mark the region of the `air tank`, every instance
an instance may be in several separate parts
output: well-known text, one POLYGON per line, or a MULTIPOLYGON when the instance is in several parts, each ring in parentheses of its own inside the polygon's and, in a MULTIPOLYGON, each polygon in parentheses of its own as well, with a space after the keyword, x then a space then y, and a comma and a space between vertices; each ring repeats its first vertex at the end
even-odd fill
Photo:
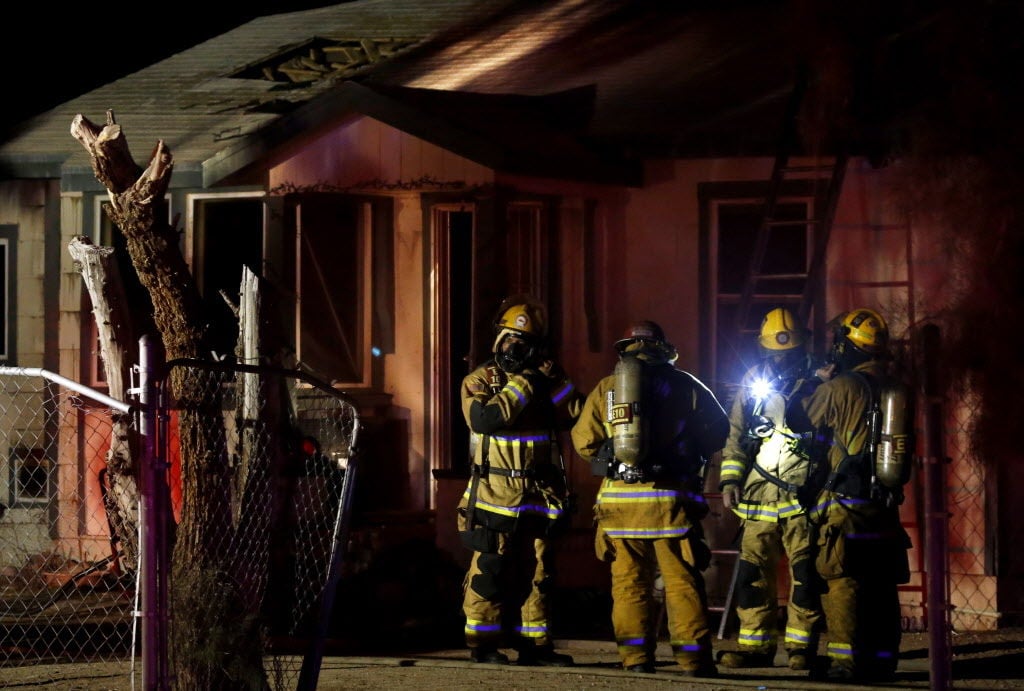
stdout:
POLYGON ((642 461, 646 451, 646 442, 643 430, 643 408, 642 401, 644 364, 632 354, 622 354, 614 370, 614 396, 611 417, 614 453, 617 461, 634 466, 642 461))
POLYGON ((878 447, 876 453, 876 476, 881 484, 892 489, 897 489, 908 481, 911 470, 908 427, 907 419, 909 410, 907 389, 899 383, 893 383, 883 387, 880 396, 880 431, 878 447))

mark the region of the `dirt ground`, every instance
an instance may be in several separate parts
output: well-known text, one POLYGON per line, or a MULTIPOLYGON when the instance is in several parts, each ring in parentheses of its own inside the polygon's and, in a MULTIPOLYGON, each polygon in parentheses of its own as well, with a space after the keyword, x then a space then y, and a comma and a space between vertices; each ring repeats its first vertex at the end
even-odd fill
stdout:
MULTIPOLYGON (((653 691, 674 688, 713 689, 835 689, 835 685, 809 681, 806 674, 789 671, 780 655, 773 669, 729 670, 716 680, 693 680, 680 676, 671 662, 666 644, 660 647, 657 671, 653 676, 623 672, 612 642, 574 640, 557 642, 559 650, 573 655, 578 665, 570 668, 545 668, 470 664, 463 649, 428 650, 401 654, 348 656, 332 654, 324 659, 319 678, 318 689, 468 689, 501 688, 510 691, 533 689, 621 689, 627 687, 632 691, 653 691)), ((952 637, 952 673, 953 689, 1024 689, 1024 628, 1013 628, 987 632, 954 633, 952 637)), ((88 664, 45 664, 0 668, 0 689, 81 691, 119 691, 141 688, 139 669, 133 671, 129 663, 96 663, 88 664)), ((914 633, 904 635, 897 681, 873 686, 844 685, 845 689, 877 688, 931 689, 928 634, 914 633)), ((716 650, 734 649, 733 640, 716 641, 716 650)))

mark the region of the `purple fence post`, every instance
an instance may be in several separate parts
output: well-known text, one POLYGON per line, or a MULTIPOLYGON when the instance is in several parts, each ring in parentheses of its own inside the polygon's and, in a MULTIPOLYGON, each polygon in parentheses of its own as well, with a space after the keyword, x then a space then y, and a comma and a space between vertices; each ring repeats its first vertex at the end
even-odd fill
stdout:
POLYGON ((147 335, 140 339, 140 395, 141 411, 140 430, 142 454, 139 465, 141 554, 139 588, 141 592, 141 607, 137 614, 141 619, 142 665, 142 688, 146 690, 164 691, 170 688, 167 661, 167 633, 168 619, 167 596, 169 558, 167 552, 168 491, 166 482, 167 454, 166 444, 157 445, 157 439, 166 440, 166 432, 158 436, 154 374, 155 368, 155 356, 147 335))

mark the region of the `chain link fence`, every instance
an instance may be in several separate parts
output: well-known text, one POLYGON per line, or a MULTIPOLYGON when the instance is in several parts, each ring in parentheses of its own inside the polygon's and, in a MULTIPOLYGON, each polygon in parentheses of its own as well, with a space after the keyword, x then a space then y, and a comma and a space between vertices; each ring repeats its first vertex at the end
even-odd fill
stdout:
POLYGON ((111 441, 111 418, 119 412, 109 406, 107 397, 69 389, 39 370, 0 368, 0 601, 0 666, 48 661, 126 659, 132 648, 135 574, 127 561, 105 509, 109 484, 105 460, 111 441))
POLYGON ((949 567, 950 580, 949 605, 951 628, 956 631, 977 631, 998 628, 1000 621, 996 592, 996 581, 989 552, 986 548, 994 540, 988 533, 992 528, 989 524, 985 469, 973 452, 970 436, 974 420, 980 413, 981 404, 976 395, 968 395, 948 405, 947 417, 946 450, 948 462, 946 468, 946 497, 949 520, 949 567))
MULTIPOLYGON (((170 363, 161 410, 170 419, 162 446, 168 453, 171 506, 180 530, 194 520, 200 521, 205 554, 191 555, 215 562, 200 565, 218 574, 212 594, 217 603, 232 602, 231 615, 259 622, 266 674, 272 689, 314 685, 324 638, 329 634, 330 596, 341 573, 331 573, 331 565, 338 566, 347 540, 348 517, 359 421, 356 407, 346 396, 311 378, 295 379, 302 374, 258 368, 183 361, 170 363), (186 430, 190 424, 202 426, 204 438, 215 440, 194 461, 205 465, 188 470, 190 450, 172 430, 186 430)), ((193 640, 195 633, 189 622, 206 621, 205 602, 191 602, 187 616, 178 611, 169 624, 186 630, 169 632, 172 656, 183 653, 174 641, 193 640)), ((191 573, 187 565, 176 564, 175 576, 191 573)), ((222 622, 212 621, 212 638, 222 622)))
MULTIPOLYGON (((0 501, 4 501, 0 525, 0 667, 43 662, 122 661, 127 681, 147 681, 136 660, 141 641, 153 640, 175 659, 174 640, 217 633, 218 621, 204 622, 202 611, 175 611, 147 605, 147 544, 161 520, 181 537, 190 518, 202 517, 205 549, 192 553, 217 572, 217 590, 205 593, 206 602, 229 601, 231 615, 252 622, 267 684, 274 689, 315 688, 325 637, 330 633, 333 592, 343 570, 360 418, 350 398, 298 372, 214 363, 179 361, 170 363, 156 387, 153 446, 167 516, 145 516, 145 500, 124 501, 123 480, 114 470, 111 447, 121 435, 138 436, 145 423, 101 394, 41 371, 0 367, 0 501), (145 638, 144 610, 160 620, 151 623, 162 630, 154 639, 145 638), (197 430, 208 443, 198 461, 193 454, 197 430), (194 486, 196 461, 203 464, 202 476, 194 486), (194 630, 197 621, 210 626, 208 634, 194 630), (111 498, 115 485, 122 497, 111 498)), ((191 564, 180 565, 177 553, 169 574, 186 578, 191 564)), ((170 564, 170 542, 154 546, 165 562, 170 564)))
MULTIPOLYGON (((224 597, 237 604, 236 615, 256 619, 267 684, 276 689, 313 687, 324 638, 330 635, 332 580, 352 568, 339 560, 347 539, 347 499, 353 486, 359 420, 355 404, 332 388, 294 372, 196 362, 171 363, 158 408, 158 454, 166 472, 169 515, 179 524, 190 499, 182 480, 181 420, 200 411, 206 438, 216 440, 204 457, 218 477, 216 501, 193 495, 198 506, 224 508, 210 524, 210 554, 224 570, 224 597), (344 567, 332 575, 331 564, 344 567)), ((0 666, 86 660, 124 663, 126 678, 137 679, 139 571, 140 534, 138 517, 119 515, 136 504, 112 498, 118 479, 108 466, 115 437, 140 431, 127 405, 43 371, 0 367, 0 666)), ((999 626, 995 571, 985 469, 971 451, 970 432, 981 403, 969 396, 942 405, 944 485, 949 591, 938 596, 954 631, 988 630, 999 626)), ((916 477, 904 513, 913 528, 915 581, 903 588, 906 630, 921 630, 934 612, 926 612, 925 577, 928 564, 920 552, 927 542, 923 489, 916 477)), ((721 592, 711 592, 713 603, 724 599, 733 562, 719 558, 721 592)), ((162 622, 168 627, 189 626, 189 618, 178 613, 162 622)), ((734 525, 715 542, 729 544, 734 525)))

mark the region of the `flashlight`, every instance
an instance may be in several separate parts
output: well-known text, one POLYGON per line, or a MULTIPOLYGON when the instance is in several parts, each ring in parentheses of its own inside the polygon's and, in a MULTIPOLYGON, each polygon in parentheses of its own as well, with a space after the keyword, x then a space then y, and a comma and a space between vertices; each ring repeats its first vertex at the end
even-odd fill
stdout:
POLYGON ((773 388, 769 380, 764 378, 758 378, 752 383, 750 388, 752 397, 757 401, 761 401, 768 397, 773 392, 773 388))

